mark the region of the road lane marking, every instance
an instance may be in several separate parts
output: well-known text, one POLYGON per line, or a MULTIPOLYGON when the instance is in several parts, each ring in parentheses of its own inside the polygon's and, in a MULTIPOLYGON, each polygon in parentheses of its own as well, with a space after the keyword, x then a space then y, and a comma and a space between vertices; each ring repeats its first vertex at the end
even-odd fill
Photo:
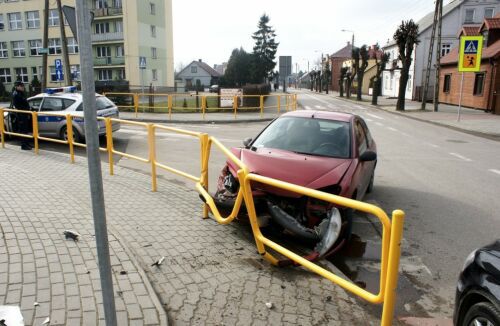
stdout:
POLYGON ((450 152, 449 154, 453 156, 468 162, 471 162, 472 160, 466 157, 456 153, 450 152))
POLYGON ((410 135, 404 132, 401 132, 402 135, 408 137, 410 137, 410 135))
POLYGON ((307 110, 311 110, 313 109, 309 106, 305 106, 303 107, 307 110))
POLYGON ((384 124, 379 122, 375 122, 375 124, 381 127, 385 126, 384 125, 384 124))
POLYGON ((387 129, 395 132, 398 132, 398 129, 391 127, 387 127, 387 129))
POLYGON ((353 107, 361 110, 366 110, 367 108, 357 105, 353 105, 353 107))
POLYGON ((315 105, 315 108, 319 109, 323 108, 319 105, 315 105))
POLYGON ((369 122, 373 122, 373 120, 368 118, 364 118, 365 121, 369 122))
POLYGON ((496 174, 500 175, 500 170, 492 169, 487 170, 496 174))
POLYGON ((374 114, 368 113, 367 114, 368 116, 381 120, 385 120, 385 119, 381 117, 374 114))
POLYGON ((427 143, 428 145, 434 148, 439 148, 439 146, 435 144, 429 143, 427 143))

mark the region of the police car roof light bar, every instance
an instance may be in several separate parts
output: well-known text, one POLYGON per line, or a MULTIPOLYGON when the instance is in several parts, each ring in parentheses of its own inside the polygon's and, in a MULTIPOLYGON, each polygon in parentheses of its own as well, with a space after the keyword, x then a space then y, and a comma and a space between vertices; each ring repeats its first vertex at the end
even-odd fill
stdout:
POLYGON ((67 93, 74 93, 77 89, 77 87, 75 86, 67 86, 65 87, 51 88, 47 88, 45 91, 45 93, 49 94, 60 93, 58 92, 67 93))

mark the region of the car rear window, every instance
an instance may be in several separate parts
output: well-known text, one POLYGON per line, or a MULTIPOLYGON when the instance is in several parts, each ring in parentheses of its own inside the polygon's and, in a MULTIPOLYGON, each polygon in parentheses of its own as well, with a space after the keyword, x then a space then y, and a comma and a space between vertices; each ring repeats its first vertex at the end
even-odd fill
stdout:
MULTIPOLYGON (((115 104, 110 100, 107 97, 101 96, 97 97, 96 98, 96 109, 97 111, 111 108, 115 107, 115 104)), ((84 103, 80 104, 76 110, 77 111, 83 111, 83 104, 84 103)))

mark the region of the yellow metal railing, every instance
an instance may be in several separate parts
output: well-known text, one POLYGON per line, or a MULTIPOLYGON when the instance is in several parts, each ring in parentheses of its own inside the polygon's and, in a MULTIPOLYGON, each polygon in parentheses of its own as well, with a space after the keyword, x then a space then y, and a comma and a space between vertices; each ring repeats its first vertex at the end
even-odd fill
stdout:
POLYGON ((279 115, 283 110, 288 111, 296 110, 297 106, 297 94, 261 95, 240 95, 231 97, 223 95, 201 95, 178 93, 169 94, 151 93, 123 93, 112 92, 102 94, 114 98, 116 102, 120 102, 119 99, 129 99, 130 105, 117 104, 118 108, 132 109, 137 118, 141 108, 143 113, 146 109, 156 113, 166 113, 171 121, 173 113, 178 112, 188 113, 189 112, 200 112, 204 120, 207 113, 215 111, 217 112, 232 111, 236 120, 239 113, 252 110, 260 113, 260 117, 263 118, 266 111, 270 112, 274 111, 279 115), (243 106, 245 99, 251 99, 255 98, 255 105, 243 106), (224 107, 220 106, 221 100, 231 101, 229 105, 224 107), (277 104, 265 105, 269 99, 277 104), (153 105, 146 104, 143 98, 147 98, 153 105))
MULTIPOLYGON (((270 178, 250 173, 248 167, 217 139, 206 134, 168 127, 163 125, 110 118, 98 118, 105 121, 107 141, 106 148, 100 148, 108 153, 110 174, 112 175, 114 162, 113 155, 119 155, 151 165, 152 191, 157 191, 157 167, 195 182, 195 187, 203 199, 203 218, 209 218, 209 211, 219 224, 229 224, 236 218, 244 202, 249 218, 257 249, 260 254, 272 264, 277 265, 279 261, 266 247, 338 285, 344 289, 374 304, 383 304, 381 325, 391 325, 394 312, 404 218, 404 212, 400 210, 393 211, 391 220, 381 208, 370 204, 338 196, 270 178), (264 236, 259 228, 252 190, 252 183, 259 183, 317 199, 370 214, 378 218, 382 225, 381 265, 379 287, 378 293, 372 293, 308 260, 264 236), (232 211, 226 218, 222 216, 208 190, 208 167, 212 144, 239 168, 237 174, 240 186, 232 211), (200 175, 196 176, 168 166, 156 160, 156 130, 158 130, 190 136, 199 140, 200 144, 200 175), (145 158, 114 150, 112 131, 113 122, 141 127, 147 129, 149 156, 145 158)), ((86 147, 85 144, 74 143, 72 135, 73 129, 73 120, 71 115, 65 114, 40 113, 7 109, 0 108, 0 130, 2 147, 5 147, 4 141, 5 135, 9 135, 35 139, 35 153, 38 154, 38 140, 50 141, 69 145, 71 160, 74 163, 74 146, 86 147), (65 117, 68 134, 67 141, 58 140, 39 136, 38 127, 38 115, 56 115, 65 117), (28 135, 5 131, 3 112, 12 112, 24 114, 31 114, 33 119, 33 135, 28 135)), ((295 105, 285 102, 285 107, 295 105)))

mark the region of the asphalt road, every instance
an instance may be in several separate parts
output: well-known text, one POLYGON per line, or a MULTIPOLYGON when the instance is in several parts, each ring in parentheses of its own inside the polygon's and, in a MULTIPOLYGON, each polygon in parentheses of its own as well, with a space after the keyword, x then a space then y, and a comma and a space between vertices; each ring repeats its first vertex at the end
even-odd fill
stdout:
MULTIPOLYGON (((409 119, 383 111, 347 102, 322 94, 303 93, 299 95, 299 107, 308 110, 337 110, 355 113, 364 117, 378 145, 378 160, 374 192, 366 197, 366 201, 379 205, 388 213, 395 209, 403 209, 406 213, 405 228, 401 262, 402 272, 399 283, 397 315, 423 317, 451 317, 456 280, 465 258, 472 250, 498 238, 500 229, 500 201, 496 200, 500 186, 500 143, 437 126, 409 119)), ((354 230, 360 239, 352 243, 352 249, 333 261, 336 265, 355 281, 376 292, 380 238, 380 227, 375 219, 359 214, 354 230)), ((157 157, 160 162, 198 176, 200 169, 199 158, 200 146, 196 139, 186 136, 162 132, 158 132, 157 145, 157 157)), ((214 125, 179 124, 172 126, 195 131, 206 132, 216 137, 228 147, 241 146, 243 139, 257 134, 268 122, 261 123, 214 125)), ((147 158, 147 142, 146 131, 136 127, 124 127, 114 135, 115 149, 147 158)), ((211 191, 213 190, 220 170, 224 164, 225 156, 213 147, 209 170, 211 191)), ((136 160, 116 157, 118 165, 149 173, 149 166, 136 160)), ((191 181, 164 171, 158 171, 164 179, 189 185, 191 181)), ((62 145, 42 143, 42 148, 63 152, 67 149, 62 145)))

